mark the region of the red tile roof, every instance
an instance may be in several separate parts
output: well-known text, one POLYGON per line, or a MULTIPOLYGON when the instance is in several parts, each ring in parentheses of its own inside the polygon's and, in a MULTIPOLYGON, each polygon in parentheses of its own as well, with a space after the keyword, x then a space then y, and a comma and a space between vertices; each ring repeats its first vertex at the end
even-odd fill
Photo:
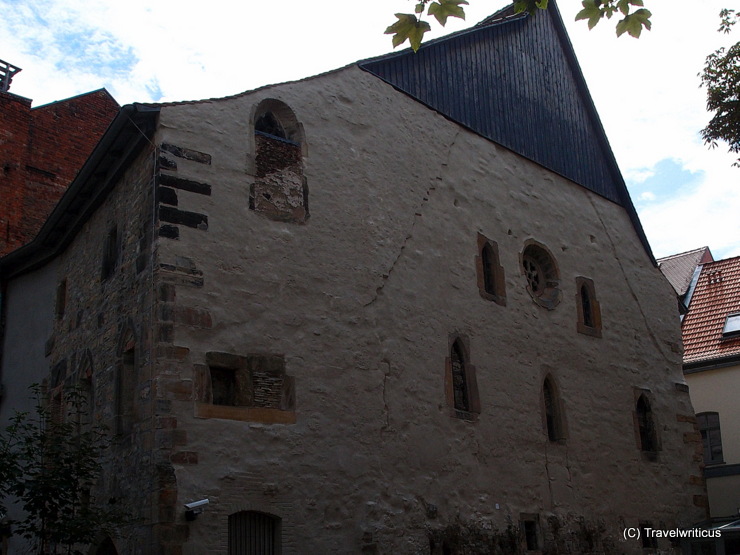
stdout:
POLYGON ((698 265, 713 261, 709 247, 704 247, 658 259, 657 261, 660 269, 673 287, 679 297, 683 297, 687 292, 693 277, 695 269, 698 265))
POLYGON ((740 355, 740 336, 723 337, 723 331, 728 314, 740 313, 740 257, 736 257, 704 264, 690 303, 689 310, 682 323, 682 332, 684 347, 684 364, 696 363, 704 361, 715 362, 723 358, 740 355))

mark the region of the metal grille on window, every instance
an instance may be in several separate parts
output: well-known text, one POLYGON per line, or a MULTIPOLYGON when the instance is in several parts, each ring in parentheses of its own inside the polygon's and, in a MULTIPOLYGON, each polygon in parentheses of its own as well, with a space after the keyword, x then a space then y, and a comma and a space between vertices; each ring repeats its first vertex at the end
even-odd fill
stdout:
POLYGON ((228 555, 277 555, 281 554, 280 537, 280 518, 265 513, 253 511, 242 511, 228 516, 228 530, 229 534, 228 545, 228 555))

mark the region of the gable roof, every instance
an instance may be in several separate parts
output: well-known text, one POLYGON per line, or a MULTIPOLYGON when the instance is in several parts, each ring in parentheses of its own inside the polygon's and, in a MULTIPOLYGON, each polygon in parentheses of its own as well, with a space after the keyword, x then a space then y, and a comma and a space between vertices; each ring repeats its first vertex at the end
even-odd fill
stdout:
MULTIPOLYGON (((411 49, 356 63, 359 67, 460 125, 521 155, 620 205, 625 209, 650 260, 657 265, 595 109, 563 23, 554 0, 550 0, 548 10, 538 10, 536 17, 513 13, 512 5, 500 10, 475 27, 428 42, 415 55, 411 49)), ((112 186, 111 176, 122 170, 123 164, 114 150, 123 150, 128 156, 141 146, 141 138, 152 133, 160 107, 178 103, 138 104, 124 106, 34 241, 0 260, 0 274, 5 279, 37 267, 55 256, 71 241, 78 228, 102 202, 112 186), (93 179, 99 175, 104 176, 103 186, 96 186, 93 179)))
POLYGON ((682 322, 682 334, 684 346, 684 370, 695 370, 707 365, 715 366, 724 362, 736 363, 740 364, 740 336, 723 336, 723 331, 728 315, 740 313, 740 257, 736 257, 704 264, 693 294, 688 313, 682 322))
POLYGON ((688 291, 696 270, 697 266, 714 261, 708 246, 697 249, 657 259, 658 266, 662 272, 674 289, 679 297, 683 297, 688 291))
POLYGON ((555 2, 551 1, 547 10, 540 10, 533 16, 512 13, 511 7, 505 8, 474 27, 424 44, 417 53, 407 50, 359 62, 360 67, 453 121, 563 176, 587 189, 624 207, 651 261, 655 260, 603 129, 555 2))

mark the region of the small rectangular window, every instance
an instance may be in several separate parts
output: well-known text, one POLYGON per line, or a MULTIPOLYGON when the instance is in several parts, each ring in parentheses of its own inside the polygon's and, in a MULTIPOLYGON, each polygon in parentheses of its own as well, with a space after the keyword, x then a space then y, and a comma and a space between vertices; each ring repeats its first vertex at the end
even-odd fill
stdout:
POLYGON ((719 464, 724 462, 723 455, 719 414, 715 412, 706 412, 697 414, 697 422, 702 437, 704 460, 705 464, 719 464))
POLYGON ((212 388, 212 401, 214 405, 237 406, 236 397, 236 373, 233 369, 229 369, 216 367, 211 367, 210 372, 212 388))

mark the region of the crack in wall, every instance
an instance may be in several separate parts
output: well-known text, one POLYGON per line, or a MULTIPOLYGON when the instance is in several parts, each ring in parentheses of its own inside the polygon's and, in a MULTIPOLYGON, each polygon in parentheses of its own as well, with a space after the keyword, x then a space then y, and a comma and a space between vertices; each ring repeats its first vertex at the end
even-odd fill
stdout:
POLYGON ((441 181, 444 170, 448 165, 452 150, 455 145, 460 132, 458 131, 448 146, 445 159, 441 164, 438 174, 426 190, 415 212, 409 231, 403 240, 397 255, 391 264, 388 270, 383 274, 382 283, 376 289, 375 294, 372 299, 362 307, 368 307, 377 301, 385 285, 389 280, 394 269, 401 258, 408 242, 413 236, 414 229, 419 219, 422 215, 422 210, 425 204, 429 201, 432 192, 436 190, 434 183, 436 181, 441 181))
POLYGON ((663 356, 667 362, 671 362, 671 358, 667 355, 652 330, 646 315, 634 289, 627 273, 617 252, 616 246, 604 222, 598 209, 594 203, 593 198, 587 193, 587 197, 594 211, 600 222, 612 249, 613 257, 616 261, 627 285, 631 296, 635 302, 637 306, 645 326, 648 335, 651 341, 656 348, 663 356))

